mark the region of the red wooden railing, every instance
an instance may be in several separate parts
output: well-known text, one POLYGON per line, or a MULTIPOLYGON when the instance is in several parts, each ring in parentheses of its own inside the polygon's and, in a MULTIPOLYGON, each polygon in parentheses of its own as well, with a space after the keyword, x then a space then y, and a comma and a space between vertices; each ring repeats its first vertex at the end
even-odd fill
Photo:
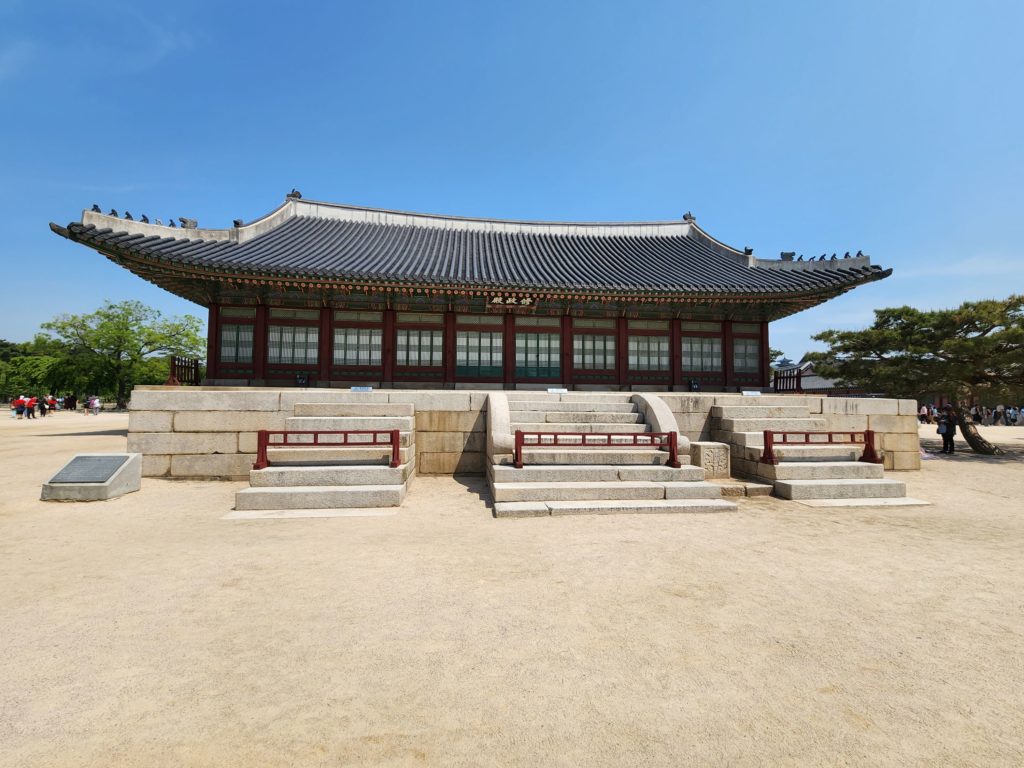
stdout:
POLYGON ((803 371, 799 368, 782 371, 775 371, 773 377, 773 388, 775 393, 785 393, 790 392, 803 393, 802 378, 803 371))
POLYGON ((390 468, 397 468, 400 464, 400 430, 293 431, 280 431, 258 430, 257 435, 257 454, 253 469, 259 470, 268 467, 270 463, 267 456, 268 448, 290 447, 311 448, 364 447, 390 446, 391 450, 390 468), (291 436, 312 436, 312 440, 290 440, 291 436), (372 439, 351 440, 353 436, 368 437, 372 439), (270 437, 281 437, 282 440, 272 442, 270 437), (333 439, 321 440, 321 436, 331 436, 333 439))
POLYGON ((164 386, 179 386, 183 384, 192 385, 199 385, 201 380, 200 373, 200 362, 198 359, 175 356, 171 356, 169 362, 169 374, 164 386))
POLYGON ((660 450, 667 448, 669 455, 667 466, 679 469, 677 432, 649 433, 581 433, 559 432, 526 432, 516 429, 513 460, 516 468, 523 468, 523 449, 527 447, 540 447, 559 446, 571 448, 614 448, 631 447, 652 448, 660 450), (527 439, 535 439, 535 442, 528 443, 527 439))
POLYGON ((780 463, 774 452, 774 446, 797 445, 855 445, 863 443, 864 451, 858 461, 873 463, 883 463, 883 459, 876 453, 874 442, 874 430, 848 432, 816 432, 763 430, 764 445, 760 463, 775 465, 780 463), (794 436, 800 436, 799 440, 794 436))

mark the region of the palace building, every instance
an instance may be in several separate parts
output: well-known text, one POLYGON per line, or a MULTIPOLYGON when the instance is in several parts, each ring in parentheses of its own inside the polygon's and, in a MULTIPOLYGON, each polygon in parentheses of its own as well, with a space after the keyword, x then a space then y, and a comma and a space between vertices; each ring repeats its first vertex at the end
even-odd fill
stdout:
POLYGON ((55 233, 93 249, 142 278, 208 309, 207 383, 223 385, 508 388, 632 389, 733 391, 769 385, 769 323, 891 274, 861 255, 804 260, 783 253, 780 259, 757 259, 750 248, 735 250, 703 231, 689 213, 677 221, 626 223, 558 223, 498 220, 400 212, 305 200, 294 191, 278 208, 260 219, 223 229, 206 229, 185 218, 181 228, 86 211, 79 222, 50 227, 55 233))

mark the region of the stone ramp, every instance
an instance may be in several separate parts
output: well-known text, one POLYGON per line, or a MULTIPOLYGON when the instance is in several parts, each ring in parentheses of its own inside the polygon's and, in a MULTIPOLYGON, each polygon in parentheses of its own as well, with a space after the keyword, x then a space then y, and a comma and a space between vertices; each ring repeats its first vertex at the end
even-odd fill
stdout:
POLYGON ((291 417, 285 419, 286 429, 292 431, 400 431, 399 467, 390 467, 392 451, 389 445, 363 445, 371 436, 350 436, 356 443, 345 446, 312 447, 312 436, 295 435, 300 445, 267 449, 270 467, 250 470, 250 487, 236 492, 235 502, 236 519, 245 519, 246 513, 254 513, 256 517, 272 517, 274 512, 280 512, 282 517, 295 517, 301 514, 285 514, 305 510, 332 510, 381 509, 400 506, 415 474, 415 413, 412 405, 407 403, 296 403, 291 417))
POLYGON ((512 454, 491 454, 488 473, 496 517, 530 517, 562 515, 717 512, 737 509, 733 503, 722 500, 720 486, 705 482, 703 469, 689 465, 688 451, 680 451, 680 468, 666 466, 669 454, 654 447, 637 447, 630 437, 610 438, 615 444, 605 447, 583 447, 588 435, 624 433, 640 435, 656 431, 676 431, 653 429, 647 418, 650 394, 639 398, 629 393, 590 395, 523 392, 507 394, 510 431, 558 433, 579 444, 526 446, 523 451, 524 467, 514 468, 512 454))

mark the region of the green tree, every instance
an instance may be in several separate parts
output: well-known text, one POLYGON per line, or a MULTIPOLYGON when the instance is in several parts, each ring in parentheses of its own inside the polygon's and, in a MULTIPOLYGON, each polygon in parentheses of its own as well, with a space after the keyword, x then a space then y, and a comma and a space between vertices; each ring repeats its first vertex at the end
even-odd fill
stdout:
POLYGON ((812 355, 816 372, 847 384, 900 397, 916 397, 924 392, 943 392, 958 405, 957 416, 962 434, 974 451, 987 454, 1001 453, 1000 449, 982 438, 968 416, 968 406, 1006 389, 1024 385, 1024 295, 1015 295, 1003 300, 967 302, 954 309, 923 311, 907 306, 877 310, 874 324, 865 330, 851 331, 826 330, 813 338, 829 344, 829 351, 812 355))
POLYGON ((160 367, 152 362, 156 356, 179 355, 199 358, 205 352, 205 344, 200 334, 201 322, 193 316, 165 319, 159 312, 137 301, 109 302, 93 313, 78 315, 62 314, 41 327, 53 336, 48 340, 62 343, 67 350, 64 373, 70 377, 92 382, 94 389, 112 391, 119 408, 126 407, 128 394, 134 384, 148 382, 160 367))

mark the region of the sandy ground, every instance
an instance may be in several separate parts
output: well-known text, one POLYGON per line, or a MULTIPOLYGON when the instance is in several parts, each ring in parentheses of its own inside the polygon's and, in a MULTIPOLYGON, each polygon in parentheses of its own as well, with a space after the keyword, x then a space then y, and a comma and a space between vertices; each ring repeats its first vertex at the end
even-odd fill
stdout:
MULTIPOLYGON (((142 492, 105 503, 40 503, 40 484, 77 452, 124 450, 126 417, 59 414, 35 423, 0 419, 0 460, 5 478, 0 521, 0 766, 652 766, 721 765, 1007 766, 1024 764, 1024 428, 989 428, 985 434, 1014 450, 1005 460, 935 455, 919 473, 903 473, 911 495, 935 502, 927 507, 815 509, 773 499, 743 499, 738 513, 682 516, 624 516, 494 520, 480 479, 419 478, 397 516, 226 522, 238 483, 144 481, 142 492)), ((921 429, 927 445, 939 446, 933 427, 921 429)))

